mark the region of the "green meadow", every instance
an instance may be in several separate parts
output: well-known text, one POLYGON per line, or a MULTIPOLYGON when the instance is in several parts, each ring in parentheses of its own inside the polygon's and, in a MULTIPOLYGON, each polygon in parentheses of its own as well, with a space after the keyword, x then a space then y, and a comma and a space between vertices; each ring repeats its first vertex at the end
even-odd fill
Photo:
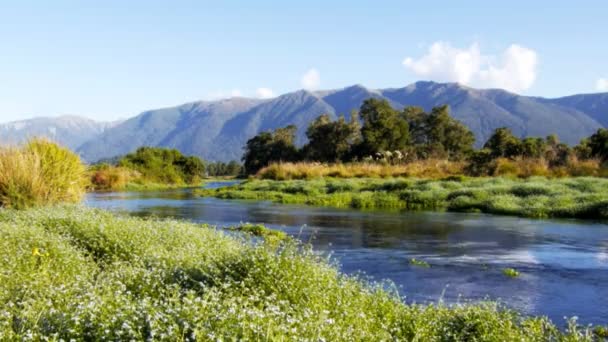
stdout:
POLYGON ((347 208, 370 209, 443 210, 462 212, 476 212, 527 217, 544 218, 556 217, 575 218, 604 219, 608 218, 608 179, 592 177, 579 177, 550 179, 542 177, 533 177, 525 179, 496 177, 488 178, 472 178, 456 176, 438 180, 403 178, 373 179, 369 178, 354 178, 348 179, 326 178, 282 181, 253 179, 233 186, 218 189, 198 190, 200 196, 212 196, 224 199, 270 200, 279 203, 290 203, 347 208))

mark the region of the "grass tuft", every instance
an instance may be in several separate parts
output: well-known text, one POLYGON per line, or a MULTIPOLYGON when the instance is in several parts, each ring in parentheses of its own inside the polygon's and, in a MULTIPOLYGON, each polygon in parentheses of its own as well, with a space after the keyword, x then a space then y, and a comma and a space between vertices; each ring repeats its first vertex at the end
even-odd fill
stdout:
POLYGON ((85 169, 78 156, 69 150, 47 140, 41 139, 34 139, 24 146, 20 147, 0 147, 0 206, 10 208, 22 209, 35 206, 50 205, 65 202, 76 202, 80 201, 84 193, 86 182, 84 175, 85 169))

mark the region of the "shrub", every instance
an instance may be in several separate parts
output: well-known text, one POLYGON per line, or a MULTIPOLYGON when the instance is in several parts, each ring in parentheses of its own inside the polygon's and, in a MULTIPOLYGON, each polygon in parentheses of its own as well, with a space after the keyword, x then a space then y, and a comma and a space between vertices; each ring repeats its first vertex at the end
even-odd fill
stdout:
POLYGON ((104 165, 92 170, 90 179, 93 190, 100 190, 104 191, 111 190, 124 190, 131 181, 138 179, 141 175, 136 171, 123 167, 117 167, 108 165, 104 165))
POLYGON ((84 176, 85 169, 78 156, 69 150, 47 140, 35 139, 20 148, 12 147, 0 147, 0 206, 22 209, 33 206, 54 204, 64 202, 78 202, 83 196, 86 184, 86 180, 84 176))
POLYGON ((178 150, 155 147, 141 147, 135 152, 127 155, 120 159, 118 165, 122 167, 126 167, 141 173, 144 182, 181 185, 182 184, 196 184, 201 181, 205 168, 201 159, 193 156, 184 156, 178 150))

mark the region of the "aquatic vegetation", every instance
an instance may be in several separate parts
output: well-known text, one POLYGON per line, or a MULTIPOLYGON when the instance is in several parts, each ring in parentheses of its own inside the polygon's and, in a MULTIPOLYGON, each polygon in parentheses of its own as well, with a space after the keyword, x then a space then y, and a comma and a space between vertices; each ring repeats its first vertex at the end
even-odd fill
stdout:
POLYGON ((608 339, 608 326, 598 326, 593 329, 593 333, 599 338, 608 339))
POLYGON ((427 262, 426 261, 414 258, 411 258, 409 261, 410 265, 427 268, 431 265, 427 262))
POLYGON ((61 207, 22 211, 0 210, 0 292, 0 340, 191 340, 254 340, 345 341, 356 340, 553 341, 592 341, 594 327, 584 327, 571 323, 567 330, 561 331, 544 317, 524 317, 495 303, 444 305, 405 305, 389 284, 373 284, 362 279, 343 275, 326 258, 289 238, 277 248, 268 248, 264 241, 253 243, 246 235, 230 234, 208 227, 181 221, 119 217, 106 212, 75 207, 61 207))
POLYGON ((20 209, 35 206, 54 204, 65 202, 79 202, 84 194, 86 183, 84 175, 85 169, 78 156, 69 150, 49 141, 42 139, 35 139, 20 147, 0 147, 0 206, 20 209))
POLYGON ((502 272, 505 276, 513 278, 519 277, 520 273, 520 272, 513 268, 504 268, 502 272))
POLYGON ((446 179, 435 180, 408 178, 352 178, 348 179, 324 178, 305 180, 278 181, 252 179, 243 183, 224 188, 198 190, 198 194, 226 199, 270 200, 279 203, 295 203, 311 205, 367 209, 445 210, 463 212, 478 212, 539 218, 558 217, 604 219, 608 218, 608 179, 592 177, 563 178, 553 179, 541 177, 533 177, 525 179, 495 177, 484 178, 451 177, 446 179))
POLYGON ((227 228, 230 230, 237 231, 249 234, 254 236, 261 237, 274 240, 281 241, 285 240, 288 237, 286 233, 282 231, 271 229, 259 224, 253 224, 247 223, 249 224, 244 224, 239 226, 227 228))

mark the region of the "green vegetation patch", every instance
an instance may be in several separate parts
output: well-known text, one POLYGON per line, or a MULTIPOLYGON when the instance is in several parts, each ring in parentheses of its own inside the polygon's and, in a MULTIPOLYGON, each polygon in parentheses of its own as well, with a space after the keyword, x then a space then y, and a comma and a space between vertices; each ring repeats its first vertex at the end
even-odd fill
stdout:
POLYGON ((250 223, 228 228, 229 230, 242 232, 253 236, 265 238, 268 241, 285 241, 288 237, 286 233, 278 230, 270 229, 260 224, 251 224, 250 223))
POLYGON ((426 261, 414 258, 411 258, 409 261, 410 265, 427 268, 431 267, 429 266, 431 265, 427 262, 426 261))
POLYGON ((539 177, 519 179, 495 177, 493 178, 452 178, 441 180, 429 180, 406 178, 379 179, 375 178, 356 178, 346 179, 324 178, 309 180, 276 181, 270 180, 252 180, 226 188, 199 190, 200 196, 212 196, 225 199, 271 200, 280 203, 297 203, 311 205, 368 209, 444 210, 462 212, 478 212, 541 218, 556 217, 604 219, 608 218, 608 179, 593 177, 565 178, 554 179, 539 177))
MULTIPOLYGON (((288 238, 281 244, 254 243, 244 235, 233 236, 211 228, 179 221, 118 217, 106 212, 75 207, 62 207, 22 211, 0 210, 0 292, 0 340, 165 340, 169 341, 250 340, 349 341, 353 340, 488 341, 564 341, 591 340, 592 328, 572 326, 563 333, 545 318, 523 317, 494 303, 471 305, 405 305, 396 294, 388 291, 386 284, 373 284, 342 274, 322 256, 288 238)), ((254 232, 267 230, 249 227, 254 232)))
POLYGON ((506 276, 511 278, 515 278, 520 276, 520 272, 513 268, 506 268, 501 272, 506 276))

